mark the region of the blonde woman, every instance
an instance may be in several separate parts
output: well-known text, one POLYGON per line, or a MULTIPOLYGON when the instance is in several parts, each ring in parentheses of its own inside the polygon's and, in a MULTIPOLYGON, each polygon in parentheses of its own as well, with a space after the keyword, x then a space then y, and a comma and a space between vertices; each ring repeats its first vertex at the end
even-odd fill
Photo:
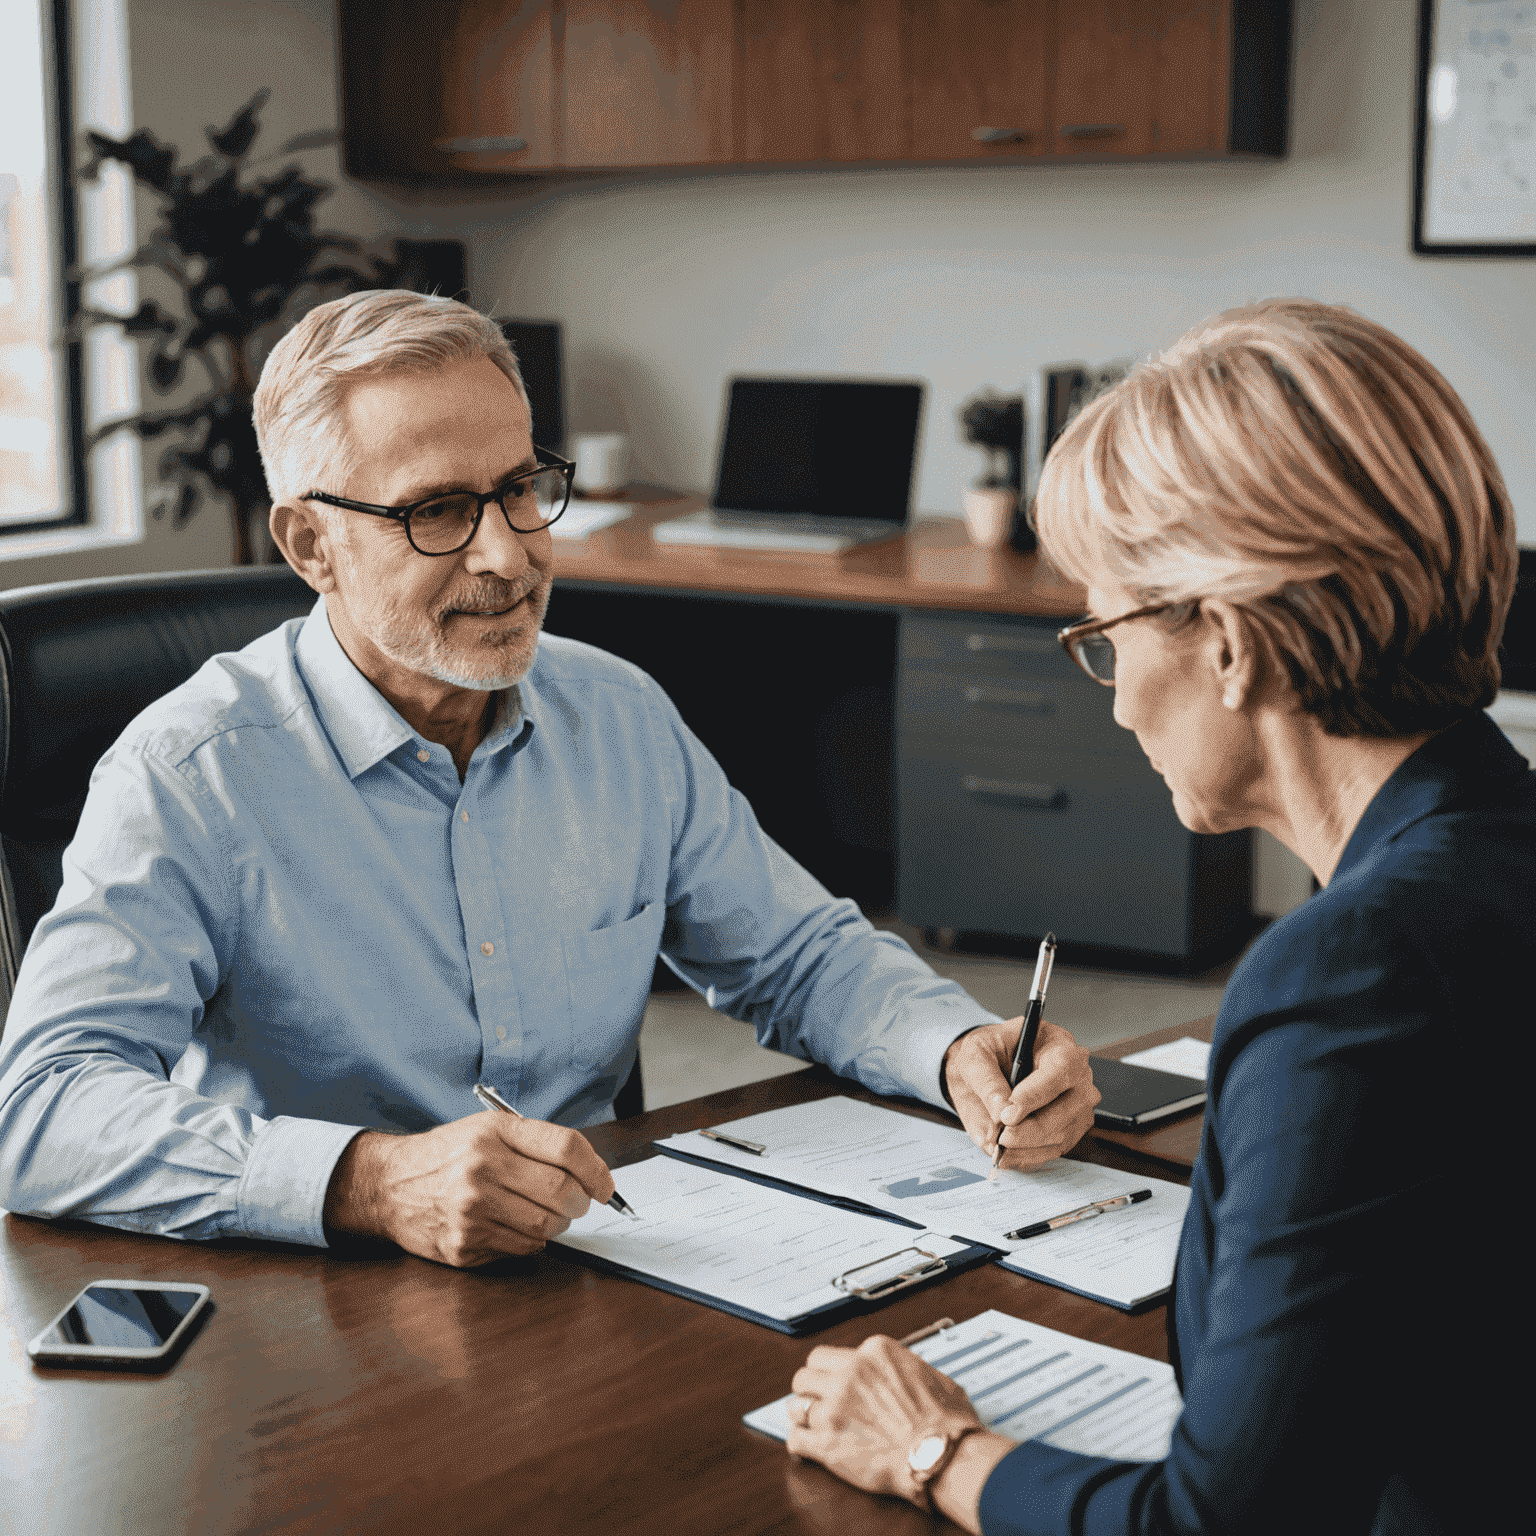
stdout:
POLYGON ((1181 821, 1201 833, 1263 826, 1307 861, 1322 891, 1263 935, 1233 974, 1215 1029, 1204 1137, 1180 1250, 1168 1335, 1185 1402, 1165 1461, 1124 1464, 985 1432, 961 1389, 889 1340, 814 1352, 794 1380, 790 1448, 866 1488, 932 1503, 962 1526, 987 1532, 1401 1532, 1482 1530, 1470 1502, 1502 1474, 1481 1437, 1491 1395, 1476 1379, 1494 1360, 1470 1319, 1516 1295, 1496 1226, 1479 1220, 1518 1181, 1502 1155, 1484 1052, 1500 1052, 1512 1021, 1527 1019, 1536 858, 1536 777, 1483 712, 1499 686, 1498 646, 1516 574, 1514 518, 1495 463, 1459 399, 1433 367, 1397 337, 1344 308, 1275 300, 1225 314, 1193 331, 1081 414, 1052 453, 1039 489, 1038 528, 1049 558, 1087 587, 1091 617, 1062 632, 1063 644, 1091 677, 1115 690, 1115 712, 1168 783, 1181 821), (947 1458, 926 1485, 909 1470, 908 1452, 935 1431, 947 1435, 947 1458))

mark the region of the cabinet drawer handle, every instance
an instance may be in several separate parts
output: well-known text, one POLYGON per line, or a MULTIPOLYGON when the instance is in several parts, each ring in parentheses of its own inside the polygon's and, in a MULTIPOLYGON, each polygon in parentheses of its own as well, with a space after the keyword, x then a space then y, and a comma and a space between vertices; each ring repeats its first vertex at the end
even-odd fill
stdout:
POLYGON ((1048 714, 1054 711, 1054 701, 1040 690, 1017 690, 976 685, 969 685, 964 688, 964 698, 968 704, 986 708, 999 708, 1031 713, 1048 714))
POLYGON ((972 140, 986 144, 1023 143, 1031 136, 1013 127, 975 127, 971 133, 972 140))
POLYGON ((1049 810, 1066 810, 1070 804, 1066 790, 1053 785, 1018 781, 1009 781, 965 775, 962 780, 962 787, 966 795, 988 801, 1001 801, 1030 808, 1049 810))
POLYGON ((440 138, 433 141, 433 148, 443 153, 474 153, 515 152, 525 150, 529 147, 527 139, 519 136, 463 136, 440 138))
POLYGON ((1055 639, 1032 636, 1015 636, 995 634, 971 633, 965 638, 966 649, 974 653, 988 652, 1001 653, 1048 653, 1056 648, 1055 639))
POLYGON ((1127 133, 1126 125, 1122 123, 1081 123, 1062 126, 1058 131, 1063 138, 1077 139, 1086 139, 1117 136, 1127 133))

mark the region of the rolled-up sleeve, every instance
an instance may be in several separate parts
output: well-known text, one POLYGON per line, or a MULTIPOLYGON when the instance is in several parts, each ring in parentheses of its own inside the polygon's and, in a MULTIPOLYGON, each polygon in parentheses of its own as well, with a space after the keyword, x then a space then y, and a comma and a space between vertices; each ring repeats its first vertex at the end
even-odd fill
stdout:
POLYGON ((655 684, 648 682, 648 698, 661 761, 669 767, 667 794, 674 824, 662 953, 677 972, 706 995, 712 1007, 753 1025, 759 1044, 822 1063, 880 1093, 907 1095, 947 1108, 940 1081, 944 1052, 960 1034, 998 1019, 952 982, 938 976, 899 937, 873 928, 852 900, 835 898, 763 832, 750 806, 655 684))
POLYGON ((262 1115, 199 1095, 172 1076, 227 973, 239 943, 240 913, 220 824, 227 814, 190 757, 169 762, 137 742, 122 742, 99 763, 76 837, 64 855, 62 888, 54 908, 38 923, 21 970, 0 1050, 0 1204, 25 1215, 83 1218, 115 1227, 187 1239, 240 1235, 322 1244, 321 1209, 334 1163, 359 1128, 262 1115))

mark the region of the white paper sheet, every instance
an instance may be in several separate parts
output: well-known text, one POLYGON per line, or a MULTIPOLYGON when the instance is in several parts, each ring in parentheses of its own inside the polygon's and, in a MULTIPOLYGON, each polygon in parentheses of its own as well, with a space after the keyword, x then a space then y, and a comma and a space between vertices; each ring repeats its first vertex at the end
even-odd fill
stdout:
MULTIPOLYGON (((1060 1448, 1124 1460, 1158 1461, 1168 1454, 1173 1427, 1182 1406, 1171 1366, 989 1310, 912 1346, 916 1353, 964 1387, 987 1426, 1016 1440, 1038 1440, 1060 1448)), ((783 1442, 788 1437, 787 1396, 743 1416, 746 1425, 783 1442)))
POLYGON ((768 1153, 759 1157, 692 1132, 669 1138, 659 1145, 862 1202, 950 1235, 1008 1251, 1008 1267, 1122 1307, 1139 1306, 1169 1288, 1189 1190, 1171 1182, 1060 1158, 1031 1174, 1005 1170, 992 1179, 990 1159, 959 1129, 838 1096, 724 1123, 714 1129, 764 1144, 768 1153), (1006 1233, 1107 1197, 1151 1188, 1153 1199, 1040 1237, 1013 1241, 1006 1233))
POLYGON ((632 504, 604 501, 572 500, 557 522, 549 530, 556 540, 579 540, 629 517, 634 509, 632 504))
POLYGON ((1183 1037, 1174 1041, 1145 1049, 1122 1058, 1127 1063, 1197 1079, 1203 1083, 1206 1078, 1211 1044, 1188 1037, 1183 1037))
MULTIPOLYGON (((947 1258, 967 1246, 933 1233, 918 1232, 664 1156, 621 1168, 619 1178, 624 1196, 641 1216, 639 1220, 596 1205, 553 1242, 582 1250, 680 1287, 694 1290, 784 1322, 848 1297, 832 1283, 834 1277, 915 1246, 947 1258)), ((922 1261, 915 1253, 889 1268, 922 1261)))

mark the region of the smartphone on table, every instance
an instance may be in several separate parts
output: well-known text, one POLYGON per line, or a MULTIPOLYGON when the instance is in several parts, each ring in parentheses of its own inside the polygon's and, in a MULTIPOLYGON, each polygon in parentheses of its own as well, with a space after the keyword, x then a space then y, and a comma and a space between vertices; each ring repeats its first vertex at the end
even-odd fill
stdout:
POLYGON ((212 1300, 209 1288, 201 1284, 103 1279, 88 1284, 28 1345, 28 1355, 37 1364, 152 1369, 170 1362, 212 1300))

